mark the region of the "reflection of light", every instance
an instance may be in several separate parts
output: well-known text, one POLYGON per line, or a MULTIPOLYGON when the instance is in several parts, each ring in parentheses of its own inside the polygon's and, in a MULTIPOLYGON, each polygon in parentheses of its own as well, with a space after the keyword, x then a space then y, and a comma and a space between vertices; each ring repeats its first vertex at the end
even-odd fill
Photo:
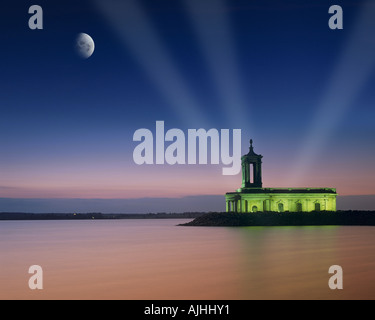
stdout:
POLYGON ((246 106, 244 106, 244 99, 240 89, 240 82, 238 74, 238 67, 236 63, 235 53, 233 52, 234 46, 231 40, 233 39, 231 32, 224 1, 222 0, 184 0, 188 9, 193 26, 200 42, 200 45, 205 56, 207 65, 211 71, 213 80, 216 84, 217 88, 217 92, 220 96, 225 118, 231 121, 231 126, 244 128, 251 127, 248 120, 249 118, 246 114, 246 106))
POLYGON ((198 104, 193 97, 186 86, 183 79, 178 71, 173 64, 171 56, 167 52, 155 30, 148 20, 138 2, 134 0, 123 1, 105 0, 106 1, 96 0, 95 2, 100 10, 105 16, 110 24, 117 33, 122 41, 133 54, 154 84, 166 98, 172 109, 179 117, 189 123, 196 123, 200 121, 202 127, 206 122, 198 104))
MULTIPOLYGON (((319 155, 325 144, 340 122, 349 108, 352 107, 358 94, 370 76, 375 66, 375 43, 372 39, 375 32, 375 5, 368 2, 361 9, 357 23, 351 33, 347 44, 339 59, 329 85, 326 93, 323 97, 317 111, 316 117, 313 122, 311 130, 303 146, 299 157, 293 167, 293 172, 290 184, 297 184, 304 176, 319 155)), ((333 31, 327 30, 327 32, 346 32, 344 21, 344 30, 340 31, 333 31)))

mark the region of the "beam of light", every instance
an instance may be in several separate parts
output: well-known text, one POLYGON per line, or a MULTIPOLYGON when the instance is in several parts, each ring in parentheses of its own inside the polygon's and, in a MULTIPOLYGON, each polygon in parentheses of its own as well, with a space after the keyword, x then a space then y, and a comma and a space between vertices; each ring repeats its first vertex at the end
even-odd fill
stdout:
POLYGON ((212 75, 212 79, 216 85, 219 96, 222 103, 221 107, 226 119, 230 121, 231 126, 245 128, 251 127, 247 113, 248 106, 245 106, 245 100, 241 89, 239 73, 234 49, 233 38, 225 4, 223 0, 184 0, 185 4, 188 9, 191 21, 201 47, 208 67, 212 75))
MULTIPOLYGON (((358 95, 373 72, 375 65, 375 4, 369 2, 364 4, 360 10, 357 22, 350 34, 347 44, 339 59, 327 90, 317 110, 316 116, 313 122, 312 127, 305 141, 301 151, 292 170, 290 184, 299 184, 312 166, 316 161, 319 156, 322 156, 322 151, 326 146, 327 141, 338 126, 342 121, 348 110, 353 106, 358 95)), ((326 32, 346 32, 344 19, 344 30, 329 30, 326 32)))
POLYGON ((183 78, 173 63, 171 57, 166 50, 161 40, 142 9, 136 0, 119 1, 113 0, 96 0, 95 3, 101 13, 106 17, 108 22, 117 34, 122 42, 132 53, 153 83, 164 96, 170 107, 174 113, 187 123, 195 123, 198 121, 206 126, 208 122, 200 109, 202 109, 189 91, 185 83, 183 78))

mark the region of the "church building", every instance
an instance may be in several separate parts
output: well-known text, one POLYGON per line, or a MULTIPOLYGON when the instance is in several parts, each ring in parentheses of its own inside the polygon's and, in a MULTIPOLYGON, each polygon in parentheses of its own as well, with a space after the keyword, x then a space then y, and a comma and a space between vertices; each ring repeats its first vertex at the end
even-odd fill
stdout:
POLYGON ((226 211, 229 212, 297 212, 328 211, 336 211, 336 198, 337 194, 335 188, 262 188, 262 156, 255 153, 253 149, 252 140, 250 140, 250 145, 249 152, 245 155, 241 157, 242 169, 242 187, 235 192, 230 192, 226 193, 226 211))

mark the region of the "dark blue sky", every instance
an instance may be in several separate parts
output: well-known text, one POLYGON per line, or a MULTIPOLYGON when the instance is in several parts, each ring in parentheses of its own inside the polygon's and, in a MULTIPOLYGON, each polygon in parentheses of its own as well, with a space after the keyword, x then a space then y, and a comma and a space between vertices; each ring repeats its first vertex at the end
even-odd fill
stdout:
MULTIPOLYGON (((178 106, 171 106, 138 62, 131 49, 124 45, 93 1, 39 1, 44 11, 44 30, 34 31, 27 28, 29 2, 9 1, 9 9, 2 9, 6 14, 2 22, 2 93, 6 114, 21 121, 26 118, 39 122, 59 122, 77 124, 81 126, 100 125, 105 127, 114 125, 138 127, 159 118, 167 121, 171 119, 176 127, 183 124, 178 114, 178 106), (81 31, 90 34, 94 39, 96 45, 95 56, 83 62, 74 51, 74 42, 76 34, 81 31)), ((298 122, 302 110, 307 117, 314 111, 314 106, 324 90, 351 24, 358 10, 358 1, 343 2, 345 18, 345 31, 332 31, 327 28, 329 1, 288 1, 226 1, 224 9, 229 22, 235 62, 244 98, 243 104, 249 108, 248 112, 252 119, 252 125, 271 129, 283 122, 298 122), (268 121, 261 120, 271 112, 275 114, 275 118, 268 121)), ((209 67, 192 25, 187 8, 183 1, 137 1, 178 71, 212 126, 225 127, 228 121, 222 116, 220 96, 210 73, 209 67)), ((203 11, 204 18, 208 24, 212 13, 203 11)), ((153 60, 153 52, 149 51, 148 58, 153 60)), ((196 127, 196 122, 187 125, 196 127)), ((235 106, 224 106, 229 109, 235 106)))
MULTIPOLYGON (((131 138, 135 130, 142 127, 154 130, 156 120, 164 120, 167 128, 217 128, 242 129, 242 146, 245 153, 249 138, 254 138, 257 151, 265 156, 266 184, 284 185, 295 168, 301 168, 296 184, 319 184, 341 188, 345 194, 374 194, 375 186, 369 179, 375 175, 373 167, 375 130, 373 124, 375 95, 373 61, 366 55, 375 53, 374 25, 370 23, 369 28, 361 26, 360 19, 366 1, 264 1, 237 0, 200 2, 195 0, 111 1, 38 1, 44 12, 44 30, 32 30, 28 28, 30 2, 3 0, 0 8, 3 14, 0 24, 1 57, 0 66, 0 144, 1 150, 0 171, 5 177, 0 184, 0 197, 25 196, 51 197, 42 190, 57 188, 53 196, 72 195, 67 191, 71 186, 79 197, 99 197, 97 193, 81 193, 77 190, 102 183, 105 175, 101 170, 116 171, 124 168, 140 175, 153 170, 156 185, 157 173, 186 176, 186 168, 143 168, 135 167, 131 156, 135 145, 131 138), (84 61, 74 51, 75 36, 81 32, 89 33, 95 42, 95 53, 84 61), (344 11, 344 30, 328 29, 328 8, 333 4, 341 5, 344 11), (357 48, 354 35, 358 26, 362 37, 358 52, 350 49, 351 45, 357 48), (77 172, 90 181, 82 185, 77 182, 77 172), (353 172, 350 168, 359 157, 358 170, 353 172), (60 178, 65 189, 59 193, 57 185, 60 178), (33 183, 38 186, 32 193, 33 183), (312 154, 311 161, 304 159, 312 154)), ((126 193, 135 177, 127 178, 126 170, 119 176, 128 184, 114 183, 115 197, 123 191, 123 197, 135 197, 126 193)), ((241 182, 229 177, 222 190, 237 188, 241 182)), ((200 168, 197 173, 188 173, 193 182, 202 178, 200 168)), ((208 169, 205 188, 214 174, 208 169)), ((106 185, 116 180, 114 172, 106 185)), ((151 194, 149 188, 145 186, 145 194, 151 194)), ((163 195, 168 196, 170 189, 166 188, 163 195)), ((108 191, 104 197, 109 197, 112 189, 108 191)), ((141 182, 138 191, 143 192, 141 182)))

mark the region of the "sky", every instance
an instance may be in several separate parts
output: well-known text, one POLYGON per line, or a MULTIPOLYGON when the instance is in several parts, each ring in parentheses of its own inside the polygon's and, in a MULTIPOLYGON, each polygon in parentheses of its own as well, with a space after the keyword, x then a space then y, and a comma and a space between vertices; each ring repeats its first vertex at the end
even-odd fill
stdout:
POLYGON ((43 30, 32 30, 28 27, 30 2, 3 0, 0 7, 4 14, 0 22, 0 198, 28 199, 113 199, 170 198, 223 195, 240 187, 241 175, 222 175, 223 164, 167 164, 137 165, 133 158, 134 148, 140 143, 133 141, 133 132, 144 127, 155 133, 155 121, 164 121, 165 130, 178 128, 187 134, 188 129, 241 129, 242 154, 247 153, 250 137, 254 140, 254 152, 263 155, 263 187, 334 187, 341 196, 362 195, 375 195, 375 127, 373 123, 375 116, 375 5, 374 1, 278 0, 147 0, 37 1, 43 10, 43 30), (82 59, 75 50, 75 39, 80 32, 88 33, 95 41, 95 52, 87 59, 82 59), (343 30, 330 30, 328 9, 333 3, 343 8, 343 30))

